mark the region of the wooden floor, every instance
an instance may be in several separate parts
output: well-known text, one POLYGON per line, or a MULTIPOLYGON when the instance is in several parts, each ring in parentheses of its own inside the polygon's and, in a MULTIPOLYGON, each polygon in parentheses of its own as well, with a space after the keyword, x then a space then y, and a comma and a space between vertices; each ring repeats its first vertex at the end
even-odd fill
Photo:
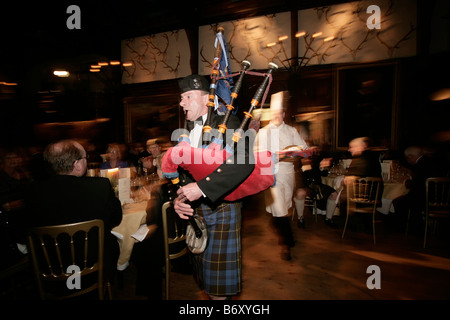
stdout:
MULTIPOLYGON (((342 229, 333 229, 325 225, 321 215, 316 223, 314 216, 305 211, 306 229, 299 229, 293 220, 292 226, 297 244, 292 249, 292 261, 285 261, 280 258, 280 250, 277 237, 271 223, 271 215, 265 212, 262 195, 249 198, 244 204, 243 211, 242 243, 243 249, 243 271, 242 292, 233 300, 450 300, 450 236, 442 232, 430 237, 427 248, 422 249, 423 237, 417 234, 406 237, 403 233, 387 230, 383 224, 377 225, 377 244, 373 245, 372 234, 349 229, 341 240, 342 229), (379 266, 379 289, 369 289, 367 282, 373 271, 368 273, 369 266, 379 266)), ((199 289, 192 274, 171 272, 170 300, 206 300, 207 296, 199 289)), ((142 300, 146 298, 135 295, 135 271, 132 265, 123 272, 123 286, 113 285, 113 295, 116 300, 142 300)), ((2 296, 2 300, 9 299, 37 299, 36 291, 30 290, 13 295, 2 296)), ((369 284, 376 283, 370 279, 369 284)))
MULTIPOLYGON (((293 220, 292 226, 297 244, 292 249, 292 261, 285 261, 280 258, 280 250, 277 237, 271 223, 271 216, 264 210, 262 197, 258 195, 249 199, 244 203, 243 212, 242 244, 243 248, 243 273, 242 292, 233 300, 417 300, 431 300, 450 299, 450 236, 441 233, 430 237, 426 250, 422 248, 423 236, 417 234, 407 236, 400 232, 389 231, 381 224, 377 226, 377 242, 374 246, 372 235, 368 233, 349 229, 342 240, 342 229, 333 229, 325 225, 321 215, 316 223, 313 215, 306 211, 306 229, 299 229, 293 220), (367 283, 373 272, 367 269, 373 265, 379 267, 380 281, 380 289, 369 289, 367 283)), ((170 300, 206 300, 206 296, 198 287, 192 275, 171 272, 170 300)), ((115 291, 115 298, 127 300, 143 299, 134 295, 134 272, 131 266, 124 274, 126 284, 123 289, 115 291)), ((375 284, 371 277, 369 284, 375 284)))

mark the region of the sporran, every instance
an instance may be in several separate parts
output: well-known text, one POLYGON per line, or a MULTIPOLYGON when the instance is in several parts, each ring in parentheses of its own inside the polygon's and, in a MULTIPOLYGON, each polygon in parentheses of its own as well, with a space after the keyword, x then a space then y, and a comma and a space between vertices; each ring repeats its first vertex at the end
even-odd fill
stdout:
POLYGON ((193 227, 189 223, 186 231, 186 243, 190 251, 195 254, 201 254, 205 249, 208 241, 208 237, 205 219, 197 214, 194 214, 193 219, 201 231, 202 233, 201 237, 197 238, 193 227))

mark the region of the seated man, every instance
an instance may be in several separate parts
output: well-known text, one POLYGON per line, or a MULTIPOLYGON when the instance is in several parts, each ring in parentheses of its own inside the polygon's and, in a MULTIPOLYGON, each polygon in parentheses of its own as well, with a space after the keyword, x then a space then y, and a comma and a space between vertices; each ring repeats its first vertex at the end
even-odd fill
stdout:
POLYGON ((425 208, 425 196, 426 192, 425 185, 425 180, 430 177, 434 177, 442 175, 439 171, 437 163, 435 163, 433 159, 425 154, 423 148, 416 146, 410 146, 404 150, 405 159, 410 166, 411 178, 405 181, 405 185, 409 190, 407 194, 396 199, 394 199, 393 204, 395 212, 390 220, 392 221, 394 229, 403 229, 406 225, 406 221, 409 210, 411 209, 412 227, 416 226, 421 232, 423 229, 420 222, 421 218, 420 214, 425 208))
POLYGON ((306 197, 315 198, 317 209, 325 211, 328 197, 335 191, 332 187, 322 183, 321 178, 326 171, 320 171, 319 166, 318 157, 312 156, 310 163, 310 169, 303 171, 298 169, 297 176, 297 188, 294 194, 294 199, 295 207, 298 216, 297 225, 300 228, 305 228, 305 224, 303 216, 306 197))
MULTIPOLYGON (((337 228, 332 218, 338 201, 345 204, 346 195, 345 186, 350 180, 362 177, 382 177, 381 168, 378 157, 374 152, 370 150, 370 140, 366 137, 359 137, 350 141, 348 150, 352 157, 352 161, 346 173, 343 182, 343 189, 334 192, 328 197, 326 209, 326 224, 334 228, 337 228)), ((325 159, 321 164, 321 168, 328 166, 330 165, 325 159)), ((383 185, 381 185, 381 189, 379 193, 381 197, 383 190, 383 185)))
POLYGON ((97 219, 104 220, 105 240, 104 258, 105 272, 105 279, 110 279, 113 272, 117 267, 117 261, 119 253, 119 248, 117 240, 110 230, 121 223, 122 217, 122 209, 120 201, 116 198, 110 182, 107 178, 84 176, 87 168, 86 152, 82 145, 73 140, 63 140, 49 145, 44 152, 44 160, 50 164, 54 172, 50 178, 37 181, 31 185, 25 198, 26 212, 25 227, 55 225, 72 223, 97 219))
POLYGON ((162 149, 160 141, 156 139, 148 139, 147 142, 147 150, 150 155, 140 159, 144 168, 147 168, 148 172, 153 172, 157 173, 159 179, 163 179, 161 167, 162 163, 162 159, 165 153, 162 149))

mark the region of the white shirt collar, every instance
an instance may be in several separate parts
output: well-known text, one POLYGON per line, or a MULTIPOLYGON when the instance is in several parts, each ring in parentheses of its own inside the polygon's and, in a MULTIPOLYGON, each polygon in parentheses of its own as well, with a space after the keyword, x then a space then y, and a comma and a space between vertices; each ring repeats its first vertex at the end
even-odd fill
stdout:
POLYGON ((278 126, 271 122, 270 123, 271 126, 275 128, 279 128, 283 127, 285 123, 284 122, 283 120, 282 123, 278 126))

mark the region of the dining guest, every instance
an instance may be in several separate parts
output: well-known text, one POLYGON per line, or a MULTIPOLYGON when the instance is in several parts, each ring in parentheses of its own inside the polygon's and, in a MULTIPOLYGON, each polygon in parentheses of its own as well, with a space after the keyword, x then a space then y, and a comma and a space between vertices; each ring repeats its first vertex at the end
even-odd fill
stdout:
POLYGON ((45 148, 43 156, 45 161, 50 164, 53 171, 52 177, 37 181, 30 186, 25 198, 26 214, 25 227, 67 224, 97 219, 103 220, 105 233, 104 242, 105 248, 104 253, 105 279, 110 279, 116 267, 119 254, 119 247, 116 237, 109 232, 122 221, 122 209, 120 201, 115 196, 109 179, 98 177, 85 177, 87 166, 86 152, 81 144, 73 140, 62 140, 50 144, 45 148))
MULTIPOLYGON (((367 137, 358 137, 350 141, 348 150, 351 155, 351 163, 346 172, 342 181, 342 188, 332 193, 328 198, 327 202, 325 223, 334 229, 338 227, 333 219, 333 215, 338 202, 345 204, 346 194, 345 186, 353 179, 364 177, 377 177, 382 178, 381 166, 379 162, 379 158, 377 154, 371 150, 370 139, 367 137)), ((324 159, 321 164, 321 168, 330 166, 330 159, 324 159)), ((380 197, 383 191, 383 184, 382 182, 379 193, 380 197)))
POLYGON ((12 149, 5 152, 2 156, 0 162, 0 204, 3 209, 8 211, 20 208, 22 205, 23 196, 26 188, 32 180, 28 171, 25 167, 23 154, 17 149, 12 149))
POLYGON ((18 149, 13 148, 5 151, 0 159, 0 255, 1 253, 0 269, 8 267, 23 258, 23 252, 20 251, 18 246, 26 244, 25 236, 20 227, 24 212, 24 207, 23 202, 26 190, 30 184, 32 180, 28 171, 24 165, 24 154, 18 149))
POLYGON ((436 161, 425 153, 423 147, 416 145, 408 146, 404 151, 404 157, 409 166, 410 172, 410 179, 405 180, 404 183, 409 192, 405 195, 397 198, 393 200, 393 205, 395 211, 390 219, 395 230, 403 229, 406 225, 407 216, 409 211, 411 210, 411 221, 413 232, 415 232, 415 228, 419 231, 423 230, 421 221, 422 221, 420 213, 425 209, 425 199, 426 193, 425 182, 427 178, 432 177, 443 176, 443 172, 439 172, 439 167, 436 161))
POLYGON ((145 144, 142 142, 135 142, 128 145, 128 153, 126 158, 129 160, 130 164, 134 167, 138 167, 139 165, 139 159, 141 158, 140 154, 145 151, 145 144))
POLYGON ((100 165, 100 169, 124 168, 128 168, 129 166, 128 162, 125 160, 123 160, 122 153, 121 149, 119 144, 113 143, 108 146, 106 154, 106 161, 104 162, 100 165))
MULTIPOLYGON (((161 191, 162 186, 158 186, 152 193, 152 197, 147 201, 146 216, 146 221, 149 231, 143 241, 134 244, 130 259, 136 270, 136 284, 135 291, 136 295, 145 297, 149 300, 162 300, 162 296, 163 288, 162 289, 163 274, 162 270, 164 265, 165 258, 164 243, 164 234, 162 220, 162 206, 166 200, 161 191)), ((166 272, 170 272, 168 269, 166 272)))
MULTIPOLYGON (((331 166, 332 160, 334 158, 329 158, 327 154, 318 151, 317 153, 310 158, 310 168, 302 172, 302 177, 305 188, 301 188, 297 189, 294 199, 304 199, 308 196, 315 201, 316 210, 316 214, 319 214, 319 210, 325 212, 328 198, 332 193, 336 191, 334 188, 322 182, 322 178, 329 174, 328 170, 320 170, 321 165, 327 168, 331 166)), ((298 200, 296 202, 296 209, 299 216, 303 213, 297 204, 298 200)), ((298 223, 298 227, 305 228, 304 223, 298 223)), ((304 200, 302 204, 304 211, 304 200)))
MULTIPOLYGON (((289 214, 289 210, 292 206, 293 198, 297 210, 299 219, 303 219, 303 214, 305 194, 303 180, 301 185, 296 186, 295 179, 295 170, 293 162, 286 159, 278 158, 275 167, 275 175, 276 185, 264 191, 265 197, 266 211, 273 215, 273 223, 278 233, 280 239, 281 249, 281 258, 285 260, 291 260, 291 255, 290 250, 295 244, 290 222, 289 214), (295 197, 293 197, 296 189, 295 197)), ((262 151, 269 150, 273 155, 289 146, 299 146, 306 150, 308 146, 295 128, 289 125, 284 122, 285 114, 283 103, 283 92, 271 95, 270 108, 271 119, 269 124, 259 130, 255 140, 254 147, 256 151, 262 151)))
MULTIPOLYGON (((196 271, 200 277, 204 289, 210 299, 228 299, 240 292, 241 286, 242 263, 241 258, 241 201, 227 202, 222 200, 225 196, 233 191, 250 175, 254 168, 254 164, 249 163, 248 145, 241 148, 240 144, 245 143, 245 139, 241 139, 236 149, 232 163, 224 163, 216 170, 197 182, 185 172, 181 180, 191 181, 178 190, 178 196, 174 202, 174 208, 181 219, 187 219, 193 215, 194 211, 205 219, 208 232, 208 243, 204 252, 193 256, 199 267, 196 271)), ((185 113, 190 134, 191 147, 201 147, 201 138, 203 125, 207 119, 209 97, 208 93, 210 85, 206 78, 198 75, 190 75, 180 81, 181 100, 180 105, 185 113)), ((217 129, 219 124, 223 123, 223 117, 212 111, 211 127, 217 129)), ((236 115, 231 115, 227 124, 228 129, 236 129, 241 125, 236 115)), ((231 137, 226 134, 224 140, 228 142, 231 137)))
POLYGON ((154 172, 158 174, 159 179, 163 179, 161 167, 162 163, 162 159, 165 153, 162 149, 161 142, 156 139, 149 139, 146 144, 147 146, 147 150, 150 155, 141 159, 143 167, 150 171, 150 172, 154 172))

